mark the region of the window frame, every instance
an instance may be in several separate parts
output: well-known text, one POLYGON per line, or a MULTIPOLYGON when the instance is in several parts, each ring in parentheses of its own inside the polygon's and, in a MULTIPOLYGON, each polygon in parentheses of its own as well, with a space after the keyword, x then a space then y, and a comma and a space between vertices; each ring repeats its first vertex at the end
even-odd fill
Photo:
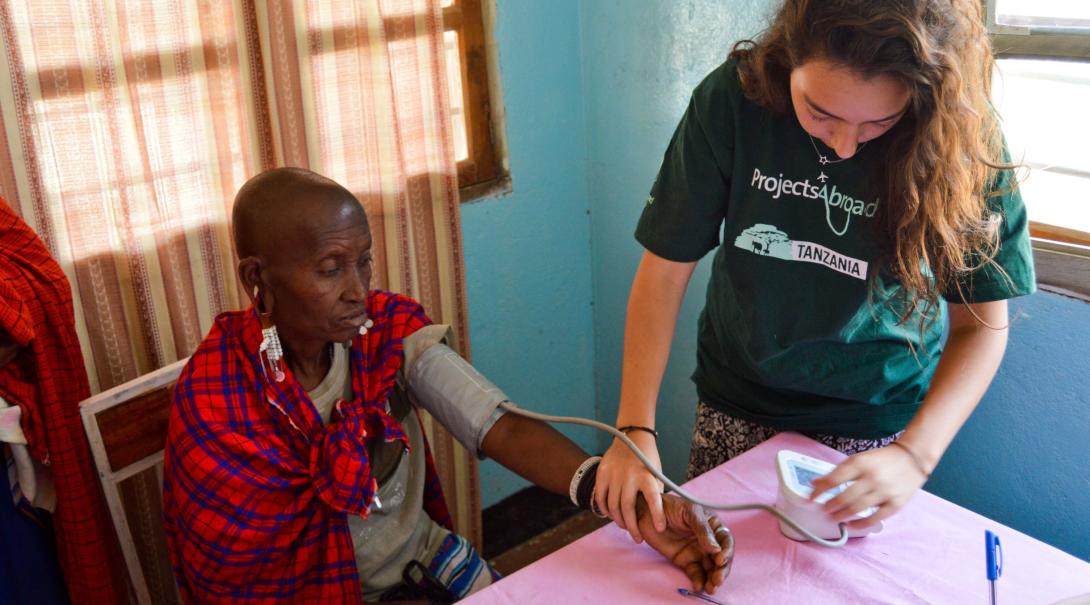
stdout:
MULTIPOLYGON (((1030 221, 1030 231, 1038 283, 1041 289, 1076 297, 1090 302, 1090 233, 1030 221)), ((1090 28, 1070 27, 1038 27, 1031 24, 1014 26, 996 23, 996 0, 984 0, 986 8, 986 24, 997 59, 1017 58, 1066 60, 1090 63, 1090 28)))
POLYGON ((1038 27, 1031 25, 1014 26, 996 23, 996 0, 986 0, 986 23, 997 58, 1047 58, 1090 61, 1090 29, 1075 27, 1038 27))
POLYGON ((452 4, 442 8, 443 32, 453 31, 458 33, 459 64, 461 69, 463 113, 466 129, 467 158, 458 162, 457 168, 460 197, 463 203, 477 198, 505 193, 511 191, 511 181, 507 161, 498 73, 497 53, 491 33, 494 29, 493 0, 453 0, 452 4))

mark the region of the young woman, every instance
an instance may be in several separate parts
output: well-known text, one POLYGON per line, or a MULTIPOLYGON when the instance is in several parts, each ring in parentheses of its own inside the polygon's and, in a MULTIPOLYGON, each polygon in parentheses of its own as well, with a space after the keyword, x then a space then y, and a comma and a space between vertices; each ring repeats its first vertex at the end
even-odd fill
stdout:
MULTIPOLYGON (((627 310, 621 400, 617 423, 655 461, 655 406, 680 303, 697 260, 716 249, 705 307, 700 317, 696 385, 700 397, 688 474, 694 477, 783 430, 799 431, 853 456, 815 484, 815 494, 851 479, 856 483, 825 506, 834 519, 844 520, 873 505, 877 513, 852 525, 862 527, 893 515, 920 488, 987 388, 1003 356, 1007 334, 1007 299, 1033 292, 1035 285, 1025 214, 989 97, 992 56, 978 0, 788 0, 759 39, 737 43, 727 60, 697 87, 670 144, 635 234, 646 249, 634 279, 627 310)), ((637 493, 644 493, 659 524, 657 497, 662 487, 621 443, 613 443, 599 467, 596 496, 599 506, 640 541, 633 506, 637 493)))

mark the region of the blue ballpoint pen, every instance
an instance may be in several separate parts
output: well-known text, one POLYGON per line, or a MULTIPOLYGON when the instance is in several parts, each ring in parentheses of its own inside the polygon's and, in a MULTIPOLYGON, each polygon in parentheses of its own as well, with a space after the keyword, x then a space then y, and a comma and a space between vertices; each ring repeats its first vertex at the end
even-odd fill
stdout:
POLYGON ((985 535, 986 557, 986 573, 990 586, 990 605, 996 605, 997 600, 996 581, 1002 574, 1002 550, 1000 541, 997 535, 986 529, 985 535))

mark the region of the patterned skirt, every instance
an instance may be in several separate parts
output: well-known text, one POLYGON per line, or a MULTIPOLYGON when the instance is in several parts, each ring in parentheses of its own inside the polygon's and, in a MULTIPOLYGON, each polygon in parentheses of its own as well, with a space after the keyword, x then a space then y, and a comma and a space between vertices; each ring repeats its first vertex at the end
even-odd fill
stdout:
MULTIPOLYGON (((783 431, 731 416, 699 401, 686 479, 692 479, 750 449, 783 431)), ((886 446, 900 436, 899 432, 880 439, 857 439, 821 434, 803 433, 807 436, 823 444, 849 455, 886 446)))

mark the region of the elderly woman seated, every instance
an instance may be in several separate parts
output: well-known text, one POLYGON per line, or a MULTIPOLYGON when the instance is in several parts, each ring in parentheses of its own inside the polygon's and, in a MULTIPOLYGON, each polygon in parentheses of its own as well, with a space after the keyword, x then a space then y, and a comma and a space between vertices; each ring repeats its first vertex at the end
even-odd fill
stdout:
MULTIPOLYGON (((276 169, 251 178, 236 197, 233 221, 239 276, 253 302, 248 310, 221 314, 177 380, 165 457, 164 508, 167 538, 178 585, 186 602, 294 602, 351 603, 411 599, 452 602, 491 583, 498 577, 463 538, 454 533, 414 404, 428 410, 470 450, 490 457, 550 491, 575 494, 587 506, 593 489, 594 461, 552 427, 499 409, 506 396, 442 343, 446 327, 431 325, 418 302, 401 295, 372 289, 372 237, 363 208, 349 191, 328 179, 301 169, 276 169)), ((724 579, 727 561, 726 537, 717 518, 677 499, 666 498, 667 526, 656 532, 644 513, 645 539, 689 575, 695 589, 714 590, 724 579)))

